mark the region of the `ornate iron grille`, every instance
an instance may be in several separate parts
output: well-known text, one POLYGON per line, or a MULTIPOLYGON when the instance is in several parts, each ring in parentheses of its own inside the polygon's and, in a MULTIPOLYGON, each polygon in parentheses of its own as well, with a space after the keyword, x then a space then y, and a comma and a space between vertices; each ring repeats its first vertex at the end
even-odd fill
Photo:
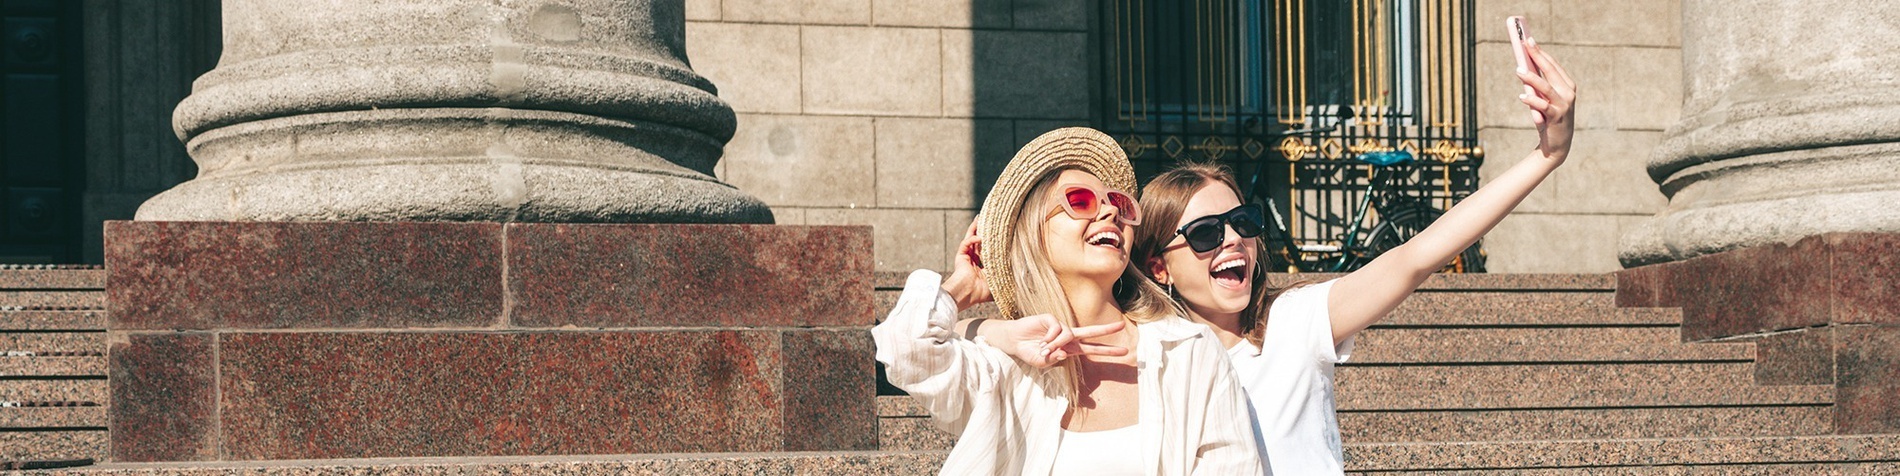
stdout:
MULTIPOLYGON (((1482 151, 1476 141, 1470 0, 1101 0, 1101 76, 1096 126, 1120 139, 1144 179, 1179 161, 1216 161, 1232 166, 1253 201, 1271 201, 1283 217, 1295 249, 1281 257, 1288 266, 1323 258, 1310 250, 1357 246, 1366 259, 1397 244, 1390 236, 1375 244, 1370 230, 1382 225, 1410 230, 1397 238, 1401 241, 1477 188, 1482 151), (1417 159, 1379 169, 1360 160, 1369 154, 1408 155, 1417 159), (1367 211, 1357 209, 1368 190, 1373 196, 1367 211)), ((1456 264, 1454 271, 1477 271, 1482 266, 1468 258, 1456 264)))

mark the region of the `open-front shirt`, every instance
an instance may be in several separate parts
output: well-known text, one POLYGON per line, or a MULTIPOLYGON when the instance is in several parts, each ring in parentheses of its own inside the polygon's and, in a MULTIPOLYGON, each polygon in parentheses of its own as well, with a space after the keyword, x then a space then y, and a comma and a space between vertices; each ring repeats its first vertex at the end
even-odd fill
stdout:
MULTIPOLYGON (((873 330, 877 360, 885 365, 889 381, 920 401, 939 428, 960 436, 941 469, 942 474, 998 474, 1049 475, 1062 434, 1061 421, 1068 408, 1066 371, 1060 368, 1036 369, 987 344, 961 339, 952 329, 957 320, 957 303, 940 289, 941 277, 933 271, 913 271, 892 313, 873 330)), ((1218 475, 1261 474, 1262 468, 1245 397, 1219 341, 1206 327, 1176 316, 1138 325, 1139 337, 1136 350, 1141 473, 1155 475, 1218 475)))

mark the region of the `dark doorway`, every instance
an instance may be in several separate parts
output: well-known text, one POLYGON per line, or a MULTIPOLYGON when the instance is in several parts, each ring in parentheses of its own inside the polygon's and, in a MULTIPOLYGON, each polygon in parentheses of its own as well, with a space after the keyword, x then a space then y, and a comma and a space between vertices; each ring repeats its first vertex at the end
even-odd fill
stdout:
POLYGON ((80 113, 82 109, 78 25, 79 2, 54 0, 0 0, 0 15, 4 15, 4 26, 0 36, 0 66, 4 73, 0 88, 0 120, 5 132, 0 138, 0 153, 4 153, 4 166, 0 168, 0 244, 0 263, 62 263, 78 261, 79 234, 78 201, 83 181, 80 113))

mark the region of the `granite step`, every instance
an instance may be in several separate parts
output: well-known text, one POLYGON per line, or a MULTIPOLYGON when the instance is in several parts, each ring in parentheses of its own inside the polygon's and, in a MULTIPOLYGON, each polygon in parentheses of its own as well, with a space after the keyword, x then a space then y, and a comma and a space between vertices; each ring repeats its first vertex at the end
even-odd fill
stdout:
MULTIPOLYGON (((1526 290, 1533 291, 1614 291, 1616 287, 1615 274, 1433 274, 1418 289, 1423 292, 1448 291, 1526 290)), ((1276 286, 1283 287, 1299 283, 1318 283, 1337 278, 1344 274, 1324 273, 1304 273, 1300 274, 1270 273, 1267 281, 1276 286)), ((886 272, 875 272, 873 279, 875 288, 881 290, 900 290, 910 272, 886 272)))
POLYGON ((45 353, 46 352, 104 352, 108 347, 106 343, 106 333, 101 331, 80 331, 76 332, 0 332, 0 356, 10 351, 45 353))
POLYGON ((65 357, 16 356, 10 356, 4 351, 0 351, 0 378, 39 377, 65 377, 88 376, 102 377, 107 375, 107 362, 105 356, 65 357))
POLYGON ((1891 475, 1900 474, 1900 463, 1886 462, 1836 462, 1832 463, 1767 463, 1617 466, 1598 466, 1575 468, 1534 468, 1530 469, 1506 468, 1457 470, 1346 471, 1352 475, 1405 475, 1422 474, 1460 476, 1497 475, 1526 476, 1785 476, 1793 475, 1826 476, 1891 475))
MULTIPOLYGON (((1593 400, 1562 401, 1562 393, 1506 392, 1467 402, 1432 401, 1431 394, 1414 394, 1422 400, 1388 399, 1380 405, 1367 405, 1363 399, 1341 394, 1339 404, 1342 433, 1350 441, 1465 441, 1475 439, 1534 439, 1538 438, 1716 436, 1815 434, 1831 430, 1831 386, 1806 386, 1756 389, 1699 389, 1659 392, 1647 401, 1616 402, 1617 392, 1576 391, 1593 400)), ((878 397, 880 449, 949 449, 955 437, 933 427, 924 408, 909 396, 878 397)))
POLYGON ((0 408, 0 430, 20 431, 21 429, 89 427, 106 428, 108 417, 104 406, 81 406, 79 407, 41 407, 19 408, 0 408))
POLYGON ((0 268, 0 290, 99 290, 104 288, 106 283, 106 271, 101 267, 94 265, 57 265, 41 267, 37 269, 11 268, 0 268))
POLYGON ((36 330, 41 331, 68 330, 104 330, 107 324, 106 312, 101 310, 54 311, 36 310, 10 311, 0 310, 0 331, 36 330))
POLYGON ((26 472, 35 475, 189 475, 306 476, 316 474, 392 475, 553 474, 578 475, 653 474, 658 475, 753 474, 765 475, 796 474, 908 475, 936 473, 946 455, 941 451, 859 451, 839 452, 725 453, 477 457, 405 458, 224 462, 140 463, 107 463, 84 467, 26 472))
POLYGON ((1586 386, 1513 389, 1470 388, 1452 390, 1420 391, 1345 392, 1336 394, 1336 408, 1341 411, 1468 410, 1501 409, 1535 409, 1645 407, 1695 407, 1769 405, 1826 405, 1834 402, 1834 388, 1830 385, 1739 387, 1738 386, 1678 388, 1670 387, 1600 388, 1586 386))
POLYGON ((0 401, 17 402, 87 402, 102 403, 108 400, 109 391, 106 378, 17 379, 0 379, 0 401))
MULTIPOLYGON (((1441 273, 1432 275, 1417 289, 1421 292, 1519 291, 1550 292, 1613 291, 1617 288, 1615 274, 1449 274, 1441 273)), ((1269 273, 1267 282, 1282 288, 1303 283, 1319 283, 1342 277, 1344 273, 1269 273)))
POLYGON ((1536 328, 1436 328, 1372 328, 1357 335, 1352 363, 1495 363, 1518 362, 1648 362, 1671 361, 1752 361, 1756 355, 1753 343, 1681 344, 1679 329, 1674 327, 1566 327, 1536 328))
POLYGON ((879 441, 879 448, 883 450, 900 451, 933 450, 948 450, 953 446, 957 436, 941 430, 933 426, 928 417, 924 417, 880 417, 878 421, 879 441))
POLYGON ((1675 438, 1706 437, 1819 435, 1833 431, 1834 411, 1827 405, 1573 409, 1416 411, 1384 412, 1339 411, 1338 418, 1342 440, 1351 442, 1516 441, 1575 439, 1675 438))
MULTIPOLYGON (((1499 474, 1506 470, 1548 468, 1544 471, 1511 474, 1565 475, 1580 474, 1736 474, 1715 469, 1746 469, 1747 474, 1817 474, 1793 471, 1807 465, 1850 470, 1865 464, 1861 469, 1896 469, 1895 462, 1900 462, 1900 435, 1826 435, 1699 438, 1574 440, 1519 442, 1399 443, 1346 443, 1344 450, 1347 470, 1362 474, 1385 474, 1424 471, 1471 471, 1443 474, 1499 474), (1685 466, 1717 465, 1707 471, 1680 472, 1685 466)), ((1819 474, 1857 474, 1823 472, 1819 474)))
POLYGON ((40 461, 90 458, 103 461, 107 455, 108 435, 103 428, 77 430, 21 432, 0 432, 0 462, 11 461, 40 461))
POLYGON ((1406 391, 1427 392, 1451 392, 1466 389, 1588 388, 1611 389, 1666 387, 1681 388, 1710 387, 1747 387, 1753 383, 1753 364, 1744 362, 1712 363, 1619 363, 1480 365, 1343 365, 1336 369, 1337 393, 1406 391))
POLYGON ((72 310, 101 309, 106 308, 106 298, 103 290, 60 290, 56 291, 36 290, 0 290, 0 307, 46 308, 72 310))

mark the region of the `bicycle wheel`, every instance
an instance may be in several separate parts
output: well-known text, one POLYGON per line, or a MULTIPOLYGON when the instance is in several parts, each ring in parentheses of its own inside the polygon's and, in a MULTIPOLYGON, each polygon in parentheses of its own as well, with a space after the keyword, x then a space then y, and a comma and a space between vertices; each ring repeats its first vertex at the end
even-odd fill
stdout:
MULTIPOLYGON (((1427 204, 1414 201, 1404 201, 1381 208, 1380 221, 1368 236, 1365 250, 1360 254, 1366 257, 1352 267, 1356 269, 1377 256, 1406 242, 1437 220, 1444 212, 1427 204)), ((1481 243, 1475 243, 1458 254, 1439 272, 1460 273, 1484 273, 1485 256, 1481 248, 1481 243)))

